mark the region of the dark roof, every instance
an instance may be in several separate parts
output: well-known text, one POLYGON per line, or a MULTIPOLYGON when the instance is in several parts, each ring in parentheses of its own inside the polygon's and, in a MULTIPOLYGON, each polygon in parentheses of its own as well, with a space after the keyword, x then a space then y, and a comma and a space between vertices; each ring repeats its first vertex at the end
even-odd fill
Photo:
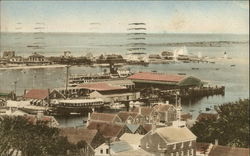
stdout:
POLYGON ((109 122, 113 122, 113 120, 117 117, 119 116, 116 114, 105 113, 101 113, 93 112, 91 115, 90 120, 98 121, 109 122))
POLYGON ((152 128, 152 124, 144 124, 143 127, 148 133, 152 128))
POLYGON ((47 96, 48 98, 49 93, 48 89, 32 89, 28 91, 27 91, 25 95, 24 94, 24 98, 33 99, 39 99, 41 100, 46 98, 47 96))
POLYGON ((94 129, 75 128, 62 128, 60 131, 60 135, 63 136, 67 136, 69 142, 76 144, 77 143, 80 141, 85 141, 89 144, 91 144, 94 138, 97 134, 98 131, 94 129))
POLYGON ((173 82, 177 82, 177 83, 181 81, 185 78, 185 76, 177 75, 170 75, 158 73, 144 72, 140 72, 142 73, 137 73, 133 75, 128 77, 128 79, 137 80, 143 80, 156 81, 173 82))
POLYGON ((226 146, 214 145, 208 155, 209 156, 249 156, 249 148, 244 148, 230 147, 226 146))
POLYGON ((94 83, 91 83, 81 84, 76 87, 87 89, 90 90, 102 91, 106 91, 117 90, 126 89, 126 87, 124 87, 113 85, 103 82, 98 82, 94 83))
POLYGON ((145 116, 149 116, 151 113, 152 111, 153 113, 154 109, 150 107, 139 107, 141 108, 137 107, 133 109, 132 112, 136 112, 139 113, 139 109, 141 109, 141 115, 145 116))
POLYGON ((88 126, 87 128, 90 129, 94 129, 99 131, 101 135, 102 135, 107 138, 118 137, 118 136, 123 128, 125 126, 114 124, 101 122, 97 122, 91 121, 88 126))
POLYGON ((218 117, 218 114, 210 113, 203 113, 199 114, 199 115, 196 120, 198 121, 203 120, 214 119, 215 121, 218 117))

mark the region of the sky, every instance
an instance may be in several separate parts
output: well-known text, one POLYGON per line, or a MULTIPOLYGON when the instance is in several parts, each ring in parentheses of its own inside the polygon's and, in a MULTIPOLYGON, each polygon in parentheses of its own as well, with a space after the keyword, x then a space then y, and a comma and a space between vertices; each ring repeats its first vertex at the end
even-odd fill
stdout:
POLYGON ((26 32, 31 32, 38 31, 34 28, 38 26, 36 23, 44 23, 44 32, 102 32, 123 33, 128 32, 129 25, 128 24, 132 22, 146 22, 147 33, 222 33, 245 34, 249 34, 249 1, 20 1, 9 1, 5 0, 0 2, 1 12, 1 32, 17 32, 21 31, 26 32), (100 23, 93 26, 89 23, 100 23))

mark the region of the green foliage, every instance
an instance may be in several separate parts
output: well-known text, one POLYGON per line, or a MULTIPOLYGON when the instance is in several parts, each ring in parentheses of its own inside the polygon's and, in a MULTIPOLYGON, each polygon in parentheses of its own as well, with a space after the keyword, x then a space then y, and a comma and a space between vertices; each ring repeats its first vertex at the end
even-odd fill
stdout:
POLYGON ((191 129, 194 134, 198 137, 197 140, 199 142, 214 142, 215 139, 218 139, 220 145, 223 145, 239 147, 244 147, 248 148, 249 146, 249 125, 250 121, 249 114, 249 99, 244 99, 246 100, 240 100, 236 102, 232 103, 229 103, 221 105, 215 108, 220 118, 216 119, 208 118, 210 119, 204 119, 196 123, 191 129))
POLYGON ((41 121, 35 123, 29 122, 26 118, 22 117, 14 117, 4 116, 0 118, 0 139, 1 137, 0 146, 0 155, 7 156, 13 155, 16 151, 20 151, 23 156, 52 156, 65 155, 70 146, 67 139, 63 137, 59 136, 59 129, 47 126, 47 122, 41 121))

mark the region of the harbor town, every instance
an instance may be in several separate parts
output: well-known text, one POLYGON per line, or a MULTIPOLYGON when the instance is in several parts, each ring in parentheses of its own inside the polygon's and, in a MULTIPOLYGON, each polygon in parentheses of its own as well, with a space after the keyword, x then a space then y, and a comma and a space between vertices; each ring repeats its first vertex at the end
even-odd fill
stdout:
POLYGON ((249 145, 249 125, 250 121, 249 106, 249 2, 245 1, 121 1, 0 1, 1 16, 0 23, 0 156, 182 156, 250 156, 249 145))

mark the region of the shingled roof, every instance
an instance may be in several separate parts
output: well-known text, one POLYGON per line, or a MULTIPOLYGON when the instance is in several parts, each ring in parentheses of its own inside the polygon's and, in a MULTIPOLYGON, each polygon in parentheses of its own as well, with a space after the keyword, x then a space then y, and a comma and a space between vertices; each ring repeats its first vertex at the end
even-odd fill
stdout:
POLYGON ((218 114, 210 113, 203 113, 199 114, 196 120, 198 121, 203 120, 214 119, 215 121, 218 117, 218 114))
POLYGON ((66 136, 68 139, 68 141, 75 144, 79 142, 80 141, 85 141, 89 144, 91 144, 94 138, 97 134, 98 131, 94 129, 75 128, 62 128, 60 131, 60 135, 62 136, 66 136))
POLYGON ((136 112, 130 112, 124 111, 120 111, 117 115, 119 116, 123 123, 124 122, 129 118, 130 115, 133 119, 139 114, 136 112))
POLYGON ((38 99, 42 100, 46 98, 46 96, 47 98, 49 94, 49 90, 47 89, 32 89, 28 91, 27 91, 25 95, 24 94, 24 98, 33 99, 38 99))
POLYGON ((196 138, 196 136, 186 127, 181 128, 172 126, 173 127, 168 127, 158 128, 154 131, 157 133, 163 138, 165 138, 163 139, 167 141, 167 143, 169 143, 180 142, 188 140, 195 140, 196 138))
POLYGON ((185 76, 177 75, 172 75, 159 73, 143 72, 139 72, 141 73, 137 73, 128 77, 128 79, 135 80, 142 80, 157 81, 174 82, 179 82, 185 78, 185 76))
POLYGON ((120 119, 118 115, 116 114, 105 113, 101 113, 93 112, 90 117, 90 120, 93 121, 99 121, 108 122, 112 122, 116 119, 114 118, 118 118, 120 119))
POLYGON ((154 110, 153 108, 149 107, 137 107, 133 109, 132 112, 134 112, 139 113, 139 109, 141 109, 141 115, 145 116, 149 116, 154 110))
POLYGON ((101 135, 102 135, 107 138, 114 137, 119 137, 120 132, 121 132, 124 127, 123 125, 111 124, 112 123, 97 122, 91 121, 88 126, 87 128, 89 129, 93 129, 99 131, 101 135))

